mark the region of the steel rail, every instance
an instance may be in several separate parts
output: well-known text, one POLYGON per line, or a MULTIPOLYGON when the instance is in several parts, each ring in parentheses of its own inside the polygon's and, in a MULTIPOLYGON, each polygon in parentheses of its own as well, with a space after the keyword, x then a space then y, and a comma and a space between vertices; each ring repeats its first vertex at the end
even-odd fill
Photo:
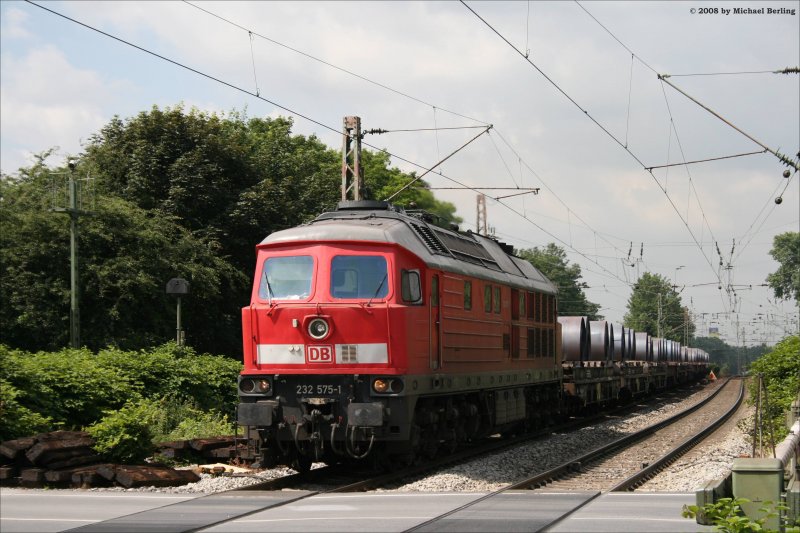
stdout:
POLYGON ((730 380, 728 379, 710 395, 696 404, 660 422, 651 425, 641 430, 594 449, 576 458, 572 458, 568 461, 547 471, 517 482, 500 490, 515 490, 541 486, 551 482, 564 475, 573 472, 582 464, 606 455, 615 450, 628 447, 661 429, 676 422, 707 404, 720 393, 730 380))
MULTIPOLYGON (((637 410, 635 405, 627 405, 588 416, 567 421, 560 424, 547 426, 518 436, 499 439, 489 439, 451 453, 446 456, 418 464, 410 465, 400 470, 380 474, 326 490, 313 491, 319 493, 339 493, 365 491, 385 486, 404 478, 412 478, 438 469, 476 459, 480 456, 498 452, 518 445, 544 437, 554 432, 574 431, 595 424, 610 415, 616 415, 633 412, 637 410)), ((238 488, 230 491, 258 491, 279 490, 285 488, 299 489, 306 484, 326 484, 326 479, 358 476, 346 465, 335 465, 313 469, 304 473, 296 473, 238 488)), ((724 385, 712 394, 717 394, 724 385)))
POLYGON ((645 468, 627 478, 610 489, 610 492, 617 492, 634 490, 637 487, 683 455, 702 441, 717 429, 724 423, 731 418, 741 405, 744 398, 744 380, 742 379, 740 383, 740 392, 735 404, 712 424, 689 438, 668 452, 663 456, 645 468))
MULTIPOLYGON (((664 427, 676 422, 707 404, 723 390, 730 381, 729 377, 710 395, 696 404, 661 422, 656 423, 628 436, 616 440, 579 457, 571 460, 545 472, 495 490, 479 498, 424 522, 406 530, 405 533, 421 530, 432 524, 508 491, 528 488, 548 483, 563 474, 575 469, 576 464, 605 455, 614 450, 636 442, 664 427)), ((538 530, 542 531, 559 522, 600 495, 600 490, 597 493, 576 507, 568 511, 538 530)))

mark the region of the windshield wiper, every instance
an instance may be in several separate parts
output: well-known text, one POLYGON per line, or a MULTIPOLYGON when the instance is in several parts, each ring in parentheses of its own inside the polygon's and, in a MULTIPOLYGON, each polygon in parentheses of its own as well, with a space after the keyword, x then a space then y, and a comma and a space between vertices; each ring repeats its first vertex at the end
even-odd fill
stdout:
POLYGON ((388 275, 388 271, 387 271, 377 288, 375 292, 371 298, 369 300, 366 305, 368 307, 371 303, 373 299, 377 297, 387 279, 388 275))
POLYGON ((263 275, 268 291, 267 294, 268 303, 271 307, 272 303, 272 299, 274 296, 268 277, 268 275, 265 268, 263 275))

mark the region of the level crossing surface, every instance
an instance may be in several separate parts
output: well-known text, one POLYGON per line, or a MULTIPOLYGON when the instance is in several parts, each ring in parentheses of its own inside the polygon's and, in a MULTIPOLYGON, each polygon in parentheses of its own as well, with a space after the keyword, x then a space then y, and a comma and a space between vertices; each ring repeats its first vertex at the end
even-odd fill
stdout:
POLYGON ((608 493, 588 492, 552 493, 514 491, 487 498, 487 493, 465 493, 381 492, 308 495, 302 491, 223 493, 205 496, 199 495, 132 492, 47 491, 1 488, 0 493, 0 529, 3 533, 52 532, 167 532, 192 531, 215 532, 303 532, 307 531, 346 532, 392 532, 415 531, 505 532, 528 531, 575 532, 681 532, 712 531, 712 527, 698 525, 694 520, 681 518, 681 507, 695 502, 694 493, 608 493))

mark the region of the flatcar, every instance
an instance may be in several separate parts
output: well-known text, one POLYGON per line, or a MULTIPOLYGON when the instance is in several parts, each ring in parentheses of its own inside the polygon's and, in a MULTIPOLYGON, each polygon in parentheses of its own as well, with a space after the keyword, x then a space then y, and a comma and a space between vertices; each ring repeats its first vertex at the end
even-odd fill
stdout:
MULTIPOLYGON (((238 382, 240 401, 236 415, 250 447, 241 455, 265 465, 286 464, 303 471, 315 461, 367 460, 395 465, 456 448, 460 444, 496 433, 509 433, 544 425, 578 410, 624 396, 621 363, 606 346, 602 364, 589 364, 592 331, 587 323, 577 357, 563 352, 555 286, 530 263, 514 256, 511 247, 483 235, 438 227, 423 215, 414 215, 379 201, 347 201, 307 224, 271 234, 259 244, 250 305, 242 309, 244 367, 238 382), (588 383, 579 370, 591 367, 604 368, 589 374, 588 383)), ((606 332, 605 345, 618 342, 606 332)))

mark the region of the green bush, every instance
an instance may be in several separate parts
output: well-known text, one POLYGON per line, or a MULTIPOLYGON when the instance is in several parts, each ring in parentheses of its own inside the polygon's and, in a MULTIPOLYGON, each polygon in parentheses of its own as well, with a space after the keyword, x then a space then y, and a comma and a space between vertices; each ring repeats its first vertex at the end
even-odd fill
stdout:
POLYGON ((173 398, 159 398, 157 399, 141 399, 127 404, 119 411, 107 413, 101 421, 86 429, 96 440, 95 449, 109 460, 120 462, 138 462, 151 455, 157 443, 168 441, 231 435, 235 428, 226 415, 213 411, 204 411, 190 401, 173 398))
POLYGON ((162 437, 162 441, 185 440, 222 436, 228 436, 234 434, 235 429, 234 425, 227 415, 206 411, 202 411, 189 405, 183 412, 178 424, 162 437))
POLYGON ((5 379, 0 379, 0 441, 10 440, 18 437, 46 431, 52 427, 52 422, 49 417, 44 416, 20 404, 17 399, 21 396, 22 392, 17 389, 5 379))
POLYGON ((768 393, 769 407, 763 418, 771 424, 777 444, 786 434, 785 414, 800 391, 800 374, 798 370, 800 366, 800 336, 792 336, 786 338, 778 344, 770 351, 751 364, 750 372, 753 377, 750 383, 750 403, 754 404, 758 394, 758 383, 757 374, 762 374, 764 382, 768 393))
POLYGON ((124 375, 142 397, 170 397, 191 400, 203 409, 213 409, 232 413, 238 400, 236 385, 237 377, 243 365, 239 362, 225 357, 206 354, 197 355, 191 348, 177 346, 173 341, 147 351, 130 352, 113 349, 102 350, 98 355, 99 364, 107 368, 112 368, 124 375))
POLYGON ((88 350, 63 349, 57 352, 45 352, 29 353, 0 346, 0 362, 6 374, 6 378, 19 392, 17 399, 20 405, 52 421, 53 426, 74 429, 98 420, 104 411, 120 407, 135 394, 127 378, 115 369, 98 365, 96 356, 88 350))
POLYGON ((109 461, 125 463, 134 462, 140 462, 151 455, 155 448, 153 441, 153 429, 156 424, 161 408, 161 402, 149 399, 140 399, 128 403, 118 411, 108 412, 104 418, 86 429, 96 442, 94 448, 109 461))
POLYGON ((147 426, 157 435, 165 436, 179 426, 182 417, 203 420, 199 427, 223 427, 220 416, 233 414, 237 401, 236 378, 242 367, 240 362, 220 356, 197 354, 190 348, 181 348, 173 342, 147 350, 129 351, 109 348, 94 354, 88 350, 63 349, 57 352, 25 352, 0 345, 0 366, 4 372, 0 402, 0 437, 4 440, 31 435, 36 432, 57 429, 78 429, 86 426, 120 424, 110 413, 149 398, 167 413, 171 408, 177 418, 171 422, 164 421, 165 413, 159 413, 162 427, 147 426), (192 409, 167 406, 188 404, 192 409))
MULTIPOLYGON (((741 507, 742 504, 750 503, 750 500, 743 498, 721 498, 715 502, 707 504, 701 507, 694 505, 684 505, 682 512, 682 517, 695 519, 699 515, 704 515, 707 522, 711 522, 714 526, 715 531, 727 533, 752 533, 766 531, 774 531, 763 528, 768 519, 779 517, 781 512, 787 511, 788 507, 782 504, 774 505, 769 501, 763 502, 763 506, 759 508, 760 516, 756 518, 751 518, 745 515, 741 507)), ((783 523, 785 533, 800 533, 800 529, 789 524, 785 518, 779 518, 783 523)))

